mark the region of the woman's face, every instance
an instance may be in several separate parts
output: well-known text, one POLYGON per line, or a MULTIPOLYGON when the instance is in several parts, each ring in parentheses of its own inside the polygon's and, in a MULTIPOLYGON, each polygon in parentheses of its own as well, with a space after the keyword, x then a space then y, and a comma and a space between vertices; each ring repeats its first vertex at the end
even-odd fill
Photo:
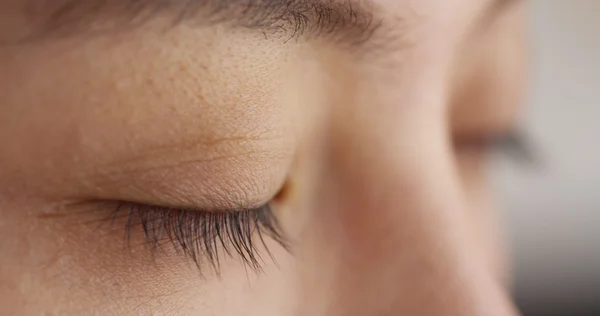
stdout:
POLYGON ((80 1, 2 0, 0 13, 0 315, 340 315, 386 315, 503 316, 515 314, 506 290, 509 282, 500 229, 495 217, 484 170, 487 154, 497 139, 510 132, 524 80, 523 3, 515 0, 441 0, 399 1, 302 0, 80 1))

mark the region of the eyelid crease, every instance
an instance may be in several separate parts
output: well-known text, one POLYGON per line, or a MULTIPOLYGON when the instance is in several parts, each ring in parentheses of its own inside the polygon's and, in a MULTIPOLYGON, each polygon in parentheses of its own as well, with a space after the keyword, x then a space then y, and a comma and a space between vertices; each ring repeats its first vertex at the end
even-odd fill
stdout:
MULTIPOLYGON (((284 139, 283 135, 272 136, 259 135, 255 136, 239 136, 214 139, 208 139, 204 140, 195 138, 189 141, 184 141, 174 144, 153 146, 146 150, 133 154, 126 158, 114 161, 102 166, 103 169, 110 169, 111 167, 135 164, 145 160, 149 157, 159 157, 177 152, 179 157, 183 152, 204 152, 209 148, 213 151, 219 151, 215 148, 220 148, 227 145, 238 148, 243 144, 247 144, 256 143, 258 146, 265 142, 280 140, 284 139)), ((253 150, 255 151, 241 152, 239 154, 229 155, 222 154, 206 159, 189 159, 187 163, 200 162, 207 162, 247 154, 265 153, 270 151, 253 150)), ((187 162, 184 160, 176 163, 176 165, 182 165, 187 162)))
MULTIPOLYGON (((170 169, 179 168, 188 165, 203 163, 208 163, 221 160, 230 159, 234 159, 242 157, 250 157, 259 154, 268 154, 274 152, 271 150, 264 149, 266 150, 256 150, 235 154, 221 155, 209 158, 198 158, 196 157, 188 159, 181 159, 175 162, 167 164, 161 164, 157 166, 129 168, 125 171, 121 170, 113 173, 105 172, 101 175, 108 178, 117 173, 120 175, 131 175, 141 173, 170 169)), ((140 161, 133 161, 126 165, 133 165, 142 161, 148 161, 140 157, 140 161)), ((119 163, 115 163, 110 166, 105 166, 101 167, 110 169, 111 166, 117 166, 119 163)))

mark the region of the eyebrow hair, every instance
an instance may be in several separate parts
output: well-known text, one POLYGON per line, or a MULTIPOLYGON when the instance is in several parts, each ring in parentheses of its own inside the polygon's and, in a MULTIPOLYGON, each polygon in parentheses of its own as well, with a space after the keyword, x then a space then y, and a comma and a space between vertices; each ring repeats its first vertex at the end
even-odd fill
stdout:
POLYGON ((159 18, 165 18, 169 27, 182 23, 191 23, 198 26, 207 26, 223 24, 235 27, 262 31, 265 36, 284 33, 285 41, 302 37, 323 38, 352 46, 358 46, 370 40, 381 25, 381 21, 376 18, 376 7, 367 1, 359 0, 183 0, 63 0, 59 1, 45 0, 30 0, 23 11, 34 25, 33 38, 46 37, 63 37, 84 34, 108 32, 136 28, 159 18))

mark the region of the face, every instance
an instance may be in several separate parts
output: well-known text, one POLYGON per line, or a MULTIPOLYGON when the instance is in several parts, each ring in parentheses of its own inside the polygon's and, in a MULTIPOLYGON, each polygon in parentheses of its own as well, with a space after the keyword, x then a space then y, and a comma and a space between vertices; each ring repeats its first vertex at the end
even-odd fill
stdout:
POLYGON ((444 315, 516 315, 506 291, 509 281, 501 227, 495 215, 485 173, 486 161, 495 141, 510 132, 524 81, 523 27, 524 5, 517 0, 327 1, 323 0, 223 1, 71 1, 0 0, 0 270, 0 315, 444 315))

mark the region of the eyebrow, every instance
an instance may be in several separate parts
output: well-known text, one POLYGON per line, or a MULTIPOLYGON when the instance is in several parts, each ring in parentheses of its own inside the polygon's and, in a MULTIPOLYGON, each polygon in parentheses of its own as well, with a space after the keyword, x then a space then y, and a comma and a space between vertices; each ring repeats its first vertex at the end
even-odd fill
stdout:
POLYGON ((282 35, 286 41, 303 37, 316 38, 324 38, 356 47, 370 40, 381 25, 381 21, 376 18, 376 8, 371 2, 354 0, 173 0, 63 0, 59 1, 45 0, 29 0, 23 11, 34 26, 32 38, 47 37, 64 37, 84 34, 109 32, 137 28, 149 22, 165 18, 169 27, 186 22, 199 26, 208 26, 222 24, 238 28, 260 30, 266 37, 270 35, 282 35))

